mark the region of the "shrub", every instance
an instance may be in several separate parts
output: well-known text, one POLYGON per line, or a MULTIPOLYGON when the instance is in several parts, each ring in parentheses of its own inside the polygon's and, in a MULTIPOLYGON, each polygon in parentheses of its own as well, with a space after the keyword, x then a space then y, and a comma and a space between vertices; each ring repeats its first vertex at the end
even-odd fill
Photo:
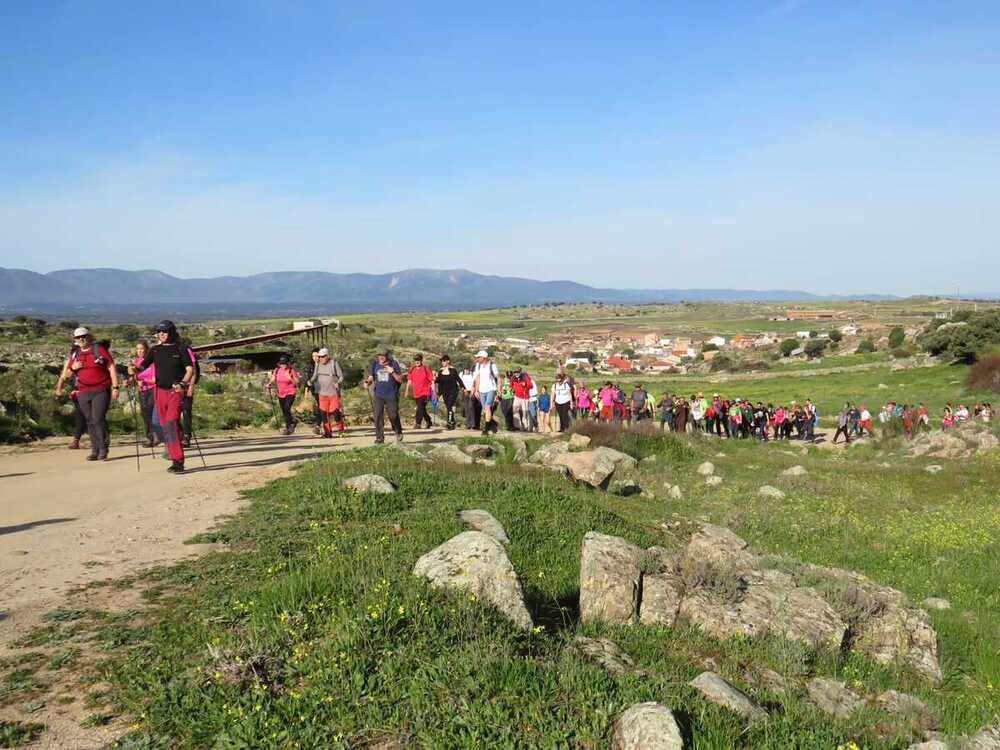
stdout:
POLYGON ((893 349, 898 348, 905 342, 905 334, 904 329, 898 326, 891 329, 888 336, 888 341, 889 347, 893 349))
POLYGON ((735 365, 734 361, 728 354, 721 353, 710 360, 710 371, 714 372, 729 371, 733 369, 735 365))
POLYGON ((996 344, 1000 344, 1000 311, 991 310, 982 312, 960 311, 954 315, 949 324, 934 321, 930 330, 920 337, 919 342, 923 349, 931 354, 969 363, 975 362, 978 354, 996 344), (964 325, 955 325, 955 323, 964 323, 964 325))
POLYGON ((224 385, 221 381, 213 379, 205 379, 200 384, 201 389, 207 394, 214 395, 222 394, 225 389, 224 385))
POLYGON ((905 358, 911 356, 911 352, 907 349, 903 347, 897 347, 890 350, 890 356, 896 359, 900 359, 905 358))
POLYGON ((840 330, 834 329, 828 332, 830 341, 835 343, 839 343, 842 339, 843 335, 840 330))
POLYGON ((993 353, 980 358, 970 369, 967 378, 967 384, 969 388, 988 390, 1000 393, 1000 353, 993 353))
POLYGON ((810 358, 815 358, 821 356, 828 344, 827 340, 823 339, 809 339, 805 345, 805 353, 810 358))
POLYGON ((695 453, 684 439, 674 434, 662 431, 650 422, 626 428, 619 423, 608 423, 591 420, 580 420, 574 424, 571 432, 585 435, 591 438, 592 446, 606 446, 628 454, 637 460, 654 455, 664 456, 672 463, 684 463, 694 459, 695 453))
POLYGON ((782 341, 779 346, 779 350, 784 358, 790 356, 791 352, 798 348, 799 344, 798 340, 793 338, 789 338, 782 341))
POLYGON ((859 343, 856 349, 856 353, 862 354, 865 353, 872 353, 876 351, 876 347, 874 341, 870 338, 866 338, 859 343))

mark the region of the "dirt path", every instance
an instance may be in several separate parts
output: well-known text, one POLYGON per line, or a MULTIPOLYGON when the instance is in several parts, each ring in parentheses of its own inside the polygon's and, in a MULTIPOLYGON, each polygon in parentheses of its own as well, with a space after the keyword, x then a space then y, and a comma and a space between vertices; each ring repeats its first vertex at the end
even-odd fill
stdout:
MULTIPOLYGON (((8 448, 0 451, 0 658, 16 657, 20 650, 10 644, 39 625, 43 614, 65 603, 71 594, 96 581, 120 578, 152 565, 168 563, 207 551, 207 545, 185 545, 184 540, 213 526, 219 516, 232 513, 240 507, 239 491, 287 474, 296 463, 332 450, 372 445, 372 428, 350 428, 345 439, 325 440, 305 433, 287 437, 261 431, 230 433, 201 438, 206 467, 192 448, 187 460, 189 471, 180 477, 165 473, 168 462, 144 450, 137 470, 134 444, 113 444, 109 463, 86 462, 87 450, 69 451, 65 439, 47 441, 29 448, 8 448)), ((50 727, 36 747, 84 748, 101 747, 100 732, 83 733, 77 721, 61 721, 47 709, 27 717, 10 710, 0 710, 0 718, 36 721, 50 727)), ((476 432, 432 430, 406 433, 406 443, 444 441, 476 432)))

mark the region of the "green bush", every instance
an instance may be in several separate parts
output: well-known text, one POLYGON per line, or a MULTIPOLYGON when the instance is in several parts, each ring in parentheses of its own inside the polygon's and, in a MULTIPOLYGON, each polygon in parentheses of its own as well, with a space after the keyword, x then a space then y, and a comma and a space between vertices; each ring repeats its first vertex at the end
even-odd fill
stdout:
POLYGON ((783 357, 788 357, 795 349, 799 347, 799 341, 793 338, 789 338, 782 341, 779 345, 779 350, 783 357))
POLYGON ((911 356, 911 352, 907 349, 903 347, 897 347, 890 350, 890 356, 896 359, 901 359, 906 358, 911 356))
POLYGON ((876 347, 874 342, 871 338, 867 338, 859 342, 855 352, 859 354, 872 353, 876 351, 876 347))
POLYGON ((828 341, 825 339, 814 338, 807 341, 804 348, 808 358, 815 358, 821 356, 828 346, 828 341))
POLYGON ((905 342, 905 333, 902 327, 897 326, 891 329, 888 338, 888 344, 891 349, 898 348, 905 342))
POLYGON ((225 389, 224 383, 219 380, 206 378, 199 383, 200 387, 202 391, 207 394, 214 395, 222 394, 225 389))

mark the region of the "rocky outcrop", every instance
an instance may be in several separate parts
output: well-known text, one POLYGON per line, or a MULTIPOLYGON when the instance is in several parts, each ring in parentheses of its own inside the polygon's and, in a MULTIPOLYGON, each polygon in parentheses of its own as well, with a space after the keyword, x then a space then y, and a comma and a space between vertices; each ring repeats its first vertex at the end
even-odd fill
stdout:
POLYGON ((730 569, 738 573, 749 571, 759 562, 757 556, 750 551, 748 543, 727 528, 709 524, 704 524, 690 539, 682 555, 681 566, 685 571, 691 571, 706 566, 718 569, 730 569))
POLYGON ((785 499, 786 496, 784 492, 778 488, 768 485, 763 485, 758 489, 758 494, 762 497, 773 499, 785 499))
POLYGON ((708 701, 724 707, 742 716, 753 724, 767 718, 767 712, 742 691, 714 672, 703 672, 688 684, 697 691, 708 701))
POLYGON ((565 452, 552 459, 550 463, 554 465, 565 467, 573 479, 596 488, 604 487, 616 469, 614 461, 609 457, 600 454, 596 451, 583 451, 579 452, 565 452))
POLYGON ((858 710, 866 705, 866 701, 858 695, 846 687, 845 683, 830 678, 816 678, 807 683, 806 688, 810 701, 819 708, 822 712, 839 719, 846 719, 858 710))
POLYGON ((573 434, 568 441, 568 447, 572 450, 589 448, 592 439, 588 436, 580 434, 573 434))
POLYGON ((641 572, 642 550, 620 538, 591 531, 584 536, 581 554, 580 587, 580 617, 583 622, 599 621, 611 624, 626 624, 632 622, 637 612, 639 586, 641 572))
POLYGON ((975 734, 967 739, 961 746, 961 750, 1000 750, 1000 724, 996 725, 984 727, 975 734))
POLYGON ((799 477, 807 475, 807 470, 802 465, 795 465, 781 472, 781 476, 788 478, 799 477))
POLYGON ((610 675, 619 676, 636 672, 635 662, 615 643, 607 639, 594 639, 583 636, 575 636, 573 646, 583 657, 595 662, 605 669, 610 675))
POLYGON ((481 531, 467 531, 461 533, 419 558, 414 567, 413 574, 427 579, 434 587, 466 591, 491 604, 517 627, 527 630, 533 628, 533 622, 525 605, 521 583, 500 542, 481 531))
POLYGON ((675 567, 675 562, 666 549, 654 547, 646 551, 644 572, 641 578, 641 599, 639 613, 639 622, 644 625, 671 627, 675 624, 684 592, 684 582, 675 567))
POLYGON ((472 456, 468 455, 452 443, 446 443, 435 447, 429 451, 427 455, 432 459, 457 464, 472 464, 474 460, 472 456))
POLYGON ((495 517, 486 510, 477 509, 459 511, 458 518, 471 529, 476 531, 480 531, 492 537, 503 544, 509 544, 509 539, 504 528, 495 517))
POLYGON ((934 683, 940 682, 942 678, 937 649, 937 637, 926 612, 912 607, 889 605, 881 612, 860 624, 858 634, 854 642, 854 648, 879 663, 887 665, 901 664, 914 670, 934 683))
POLYGON ((494 453, 494 449, 491 445, 483 443, 473 443, 462 446, 461 450, 468 455, 474 458, 479 458, 483 459, 491 457, 494 453))
POLYGON ((705 461, 697 467, 697 473, 703 477, 707 477, 713 475, 715 471, 715 467, 714 464, 708 461, 705 461))
POLYGON ((594 449, 594 453, 604 458, 611 460, 614 465, 616 470, 628 470, 635 469, 638 465, 637 460, 631 456, 620 451, 604 446, 600 446, 594 449))
POLYGON ((395 487, 385 478, 376 474, 364 474, 347 479, 342 482, 344 486, 357 492, 370 492, 378 494, 391 494, 395 492, 395 487))
POLYGON ((934 729, 938 724, 937 714, 925 703, 914 696, 891 689, 882 693, 877 697, 875 702, 895 718, 904 722, 913 733, 922 733, 934 729))
POLYGON ((908 444, 908 452, 914 456, 929 456, 954 459, 967 458, 1000 448, 1000 440, 988 430, 976 425, 968 425, 956 429, 933 431, 919 434, 908 444))
POLYGON ((568 451, 568 444, 563 441, 552 441, 541 446, 530 456, 531 462, 546 465, 552 464, 555 459, 568 451))
POLYGON ((683 741, 679 728, 672 712, 660 703, 648 702, 633 705, 624 712, 615 723, 610 750, 683 750, 683 741))
POLYGON ((836 650, 841 648, 848 628, 834 609, 812 589, 797 587, 790 575, 775 570, 751 571, 744 576, 742 583, 745 587, 737 592, 735 601, 722 601, 711 591, 698 591, 684 598, 679 610, 680 619, 696 626, 716 637, 725 638, 742 635, 750 637, 773 634, 814 647, 836 650))

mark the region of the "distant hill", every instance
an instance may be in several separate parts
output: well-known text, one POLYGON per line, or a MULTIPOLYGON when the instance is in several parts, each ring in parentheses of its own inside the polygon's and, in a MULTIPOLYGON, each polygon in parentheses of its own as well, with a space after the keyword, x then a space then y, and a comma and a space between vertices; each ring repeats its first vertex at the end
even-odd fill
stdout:
MULTIPOLYGON (((836 298, 797 290, 697 289, 600 289, 569 281, 543 281, 521 278, 483 275, 465 270, 410 269, 386 274, 307 272, 281 272, 184 280, 156 270, 130 271, 115 269, 70 269, 42 274, 24 270, 0 268, 0 308, 63 309, 102 306, 126 306, 163 307, 185 305, 233 307, 242 305, 291 307, 314 305, 346 310, 461 309, 564 302, 642 303, 717 300, 804 301, 836 298)), ((866 295, 867 299, 891 299, 890 295, 866 295)))

